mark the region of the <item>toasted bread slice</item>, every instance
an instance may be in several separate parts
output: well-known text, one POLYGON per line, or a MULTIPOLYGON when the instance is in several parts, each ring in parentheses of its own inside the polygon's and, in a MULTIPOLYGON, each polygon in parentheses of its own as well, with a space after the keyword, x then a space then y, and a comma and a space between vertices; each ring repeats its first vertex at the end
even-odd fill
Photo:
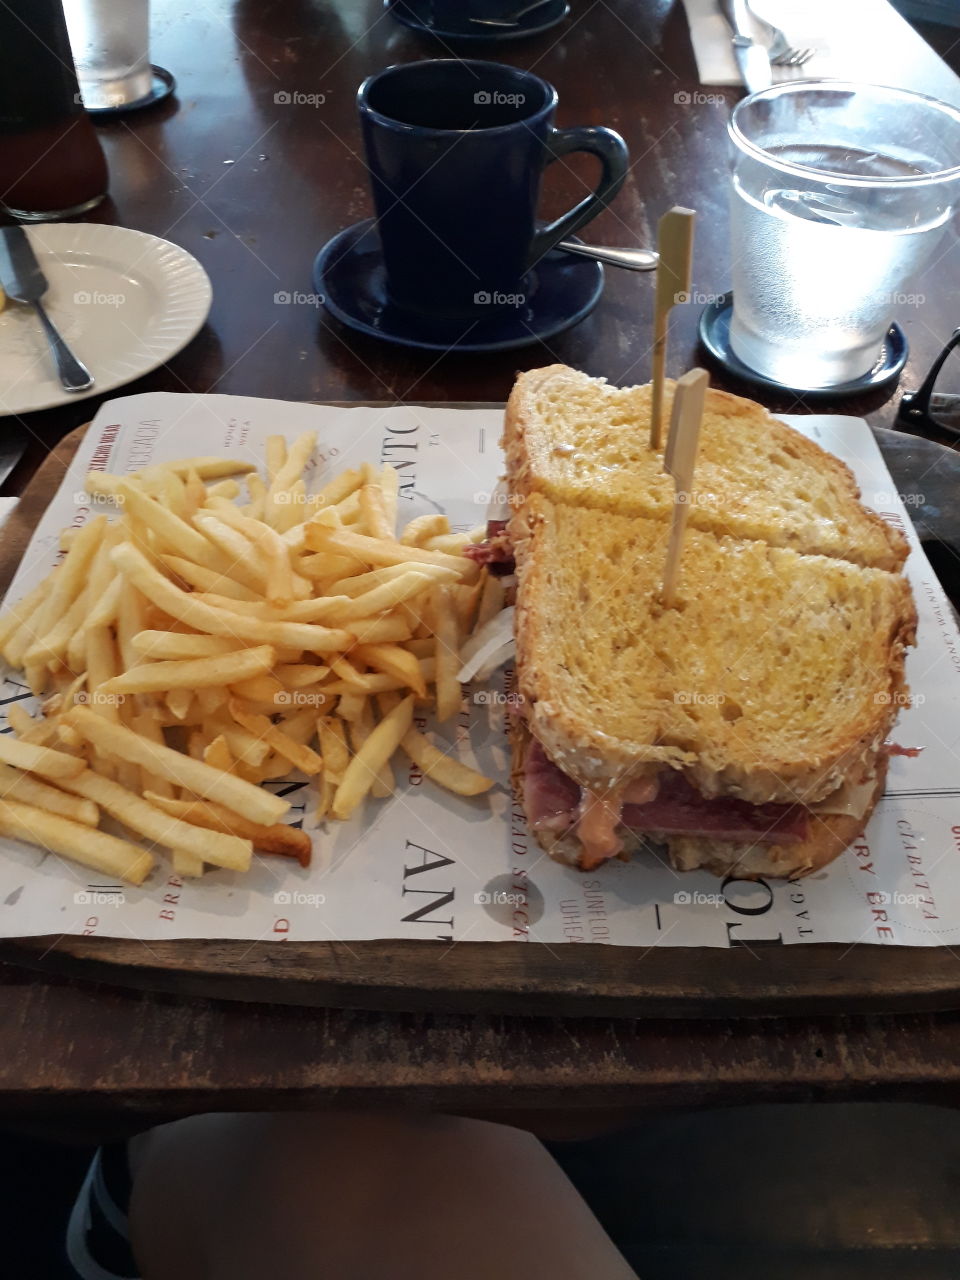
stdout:
MULTIPOLYGON (((907 557, 908 547, 903 535, 861 504, 855 479, 846 465, 751 402, 719 391, 708 392, 690 504, 690 524, 694 528, 895 571, 907 557)), ((663 471, 662 456, 649 448, 650 386, 617 388, 559 364, 519 375, 507 405, 503 442, 513 492, 522 497, 539 492, 555 501, 668 521, 673 503, 673 480, 663 471)), ((674 383, 667 384, 665 415, 669 419, 674 383)))
POLYGON ((681 560, 678 607, 664 610, 659 599, 669 526, 666 522, 568 506, 534 493, 510 520, 519 573, 516 620, 518 686, 525 720, 552 760, 581 785, 594 790, 615 789, 662 766, 679 769, 704 795, 732 794, 755 803, 820 800, 874 757, 904 700, 904 646, 912 642, 917 618, 908 586, 901 575, 688 528, 681 560))

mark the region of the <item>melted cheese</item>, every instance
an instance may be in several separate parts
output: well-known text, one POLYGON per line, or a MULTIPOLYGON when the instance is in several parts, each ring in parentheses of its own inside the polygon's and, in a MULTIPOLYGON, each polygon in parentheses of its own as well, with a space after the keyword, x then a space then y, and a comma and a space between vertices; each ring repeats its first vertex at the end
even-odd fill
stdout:
POLYGON ((850 782, 845 783, 824 799, 808 807, 812 813, 822 816, 831 815, 846 816, 859 820, 865 815, 872 799, 876 786, 876 776, 870 776, 865 782, 857 784, 850 782))

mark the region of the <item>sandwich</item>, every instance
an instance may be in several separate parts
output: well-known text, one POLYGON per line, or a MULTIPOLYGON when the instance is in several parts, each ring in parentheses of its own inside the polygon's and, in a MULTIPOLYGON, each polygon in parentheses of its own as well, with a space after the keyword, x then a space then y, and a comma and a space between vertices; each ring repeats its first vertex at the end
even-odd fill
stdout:
POLYGON ((884 787, 890 730, 907 697, 903 656, 915 638, 916 612, 902 569, 907 550, 902 534, 861 505, 854 478, 844 465, 749 402, 718 392, 709 392, 681 561, 677 607, 665 608, 660 591, 674 496, 660 456, 648 448, 649 388, 617 389, 560 366, 520 376, 507 408, 504 436, 510 519, 495 530, 486 552, 501 568, 516 563, 516 678, 512 732, 514 781, 532 833, 551 856, 583 871, 648 848, 680 870, 702 869, 734 878, 800 877, 828 864, 861 834, 884 787))

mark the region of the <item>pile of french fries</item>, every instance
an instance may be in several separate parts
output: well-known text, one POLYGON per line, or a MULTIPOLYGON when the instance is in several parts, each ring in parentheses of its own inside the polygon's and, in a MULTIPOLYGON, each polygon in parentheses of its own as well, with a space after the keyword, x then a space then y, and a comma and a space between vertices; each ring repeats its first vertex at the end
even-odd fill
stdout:
POLYGON ((0 834, 41 846, 109 876, 140 885, 156 866, 156 847, 169 851, 175 875, 198 876, 209 866, 245 871, 257 851, 311 861, 311 837, 283 821, 290 804, 259 784, 298 771, 315 781, 316 818, 348 819, 368 795, 384 798, 395 791, 393 756, 399 749, 427 776, 462 796, 483 793, 493 781, 453 758, 416 727, 429 711, 444 722, 460 711, 459 652, 462 641, 503 607, 503 587, 462 552, 483 530, 455 535, 442 515, 420 516, 397 534, 398 476, 392 467, 345 470, 317 493, 308 494, 305 476, 315 455, 316 437, 309 432, 288 445, 281 435, 267 439, 265 478, 252 466, 229 458, 196 458, 156 465, 125 477, 91 472, 85 486, 95 500, 115 509, 63 534, 61 564, 0 619, 0 654, 42 701, 36 718, 15 702, 6 709, 13 733, 0 736, 0 834), (120 835, 100 828, 105 817, 120 825, 120 835))

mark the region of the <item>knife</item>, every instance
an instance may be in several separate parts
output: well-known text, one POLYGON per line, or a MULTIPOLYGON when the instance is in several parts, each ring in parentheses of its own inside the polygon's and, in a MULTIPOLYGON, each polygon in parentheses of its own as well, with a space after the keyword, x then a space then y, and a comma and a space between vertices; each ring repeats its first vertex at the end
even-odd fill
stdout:
POLYGON ((766 49, 754 39, 751 33, 750 15, 747 0, 720 0, 720 7, 724 17, 733 32, 733 49, 743 83, 750 94, 772 86, 772 72, 766 49))
POLYGON ((48 284, 23 228, 18 225, 0 227, 0 285, 10 299, 34 306, 43 327, 51 350, 54 356, 60 382, 67 392, 84 392, 93 386, 94 380, 90 373, 74 355, 46 313, 40 301, 47 291, 48 284))

